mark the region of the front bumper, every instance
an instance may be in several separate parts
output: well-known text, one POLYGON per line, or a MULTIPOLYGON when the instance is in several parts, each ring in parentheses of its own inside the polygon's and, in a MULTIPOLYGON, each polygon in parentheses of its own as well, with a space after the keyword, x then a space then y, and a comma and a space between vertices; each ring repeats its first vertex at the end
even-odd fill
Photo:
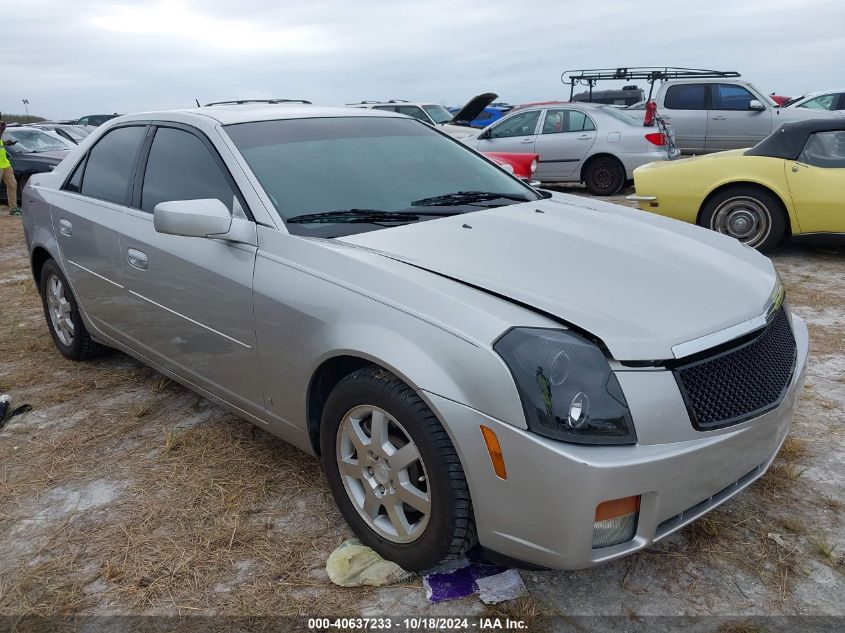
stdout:
POLYGON ((637 391, 649 391, 644 385, 653 384, 651 393, 630 394, 629 402, 640 442, 633 446, 581 446, 550 440, 489 417, 469 407, 430 393, 424 394, 449 431, 460 457, 469 483, 480 544, 504 556, 538 566, 562 569, 585 568, 632 553, 675 531, 714 508, 764 474, 785 439, 803 384, 808 351, 808 331, 802 319, 792 316, 797 348, 797 365, 787 394, 778 408, 745 423, 712 432, 694 431, 685 412, 673 405, 680 395, 667 393, 669 371, 637 371, 621 383, 628 398, 630 386, 637 385, 637 391), (641 504, 635 538, 613 547, 591 548, 596 508, 601 502, 641 494, 641 504), (507 480, 496 477, 479 428, 482 423, 493 430, 499 439, 507 471, 507 480))

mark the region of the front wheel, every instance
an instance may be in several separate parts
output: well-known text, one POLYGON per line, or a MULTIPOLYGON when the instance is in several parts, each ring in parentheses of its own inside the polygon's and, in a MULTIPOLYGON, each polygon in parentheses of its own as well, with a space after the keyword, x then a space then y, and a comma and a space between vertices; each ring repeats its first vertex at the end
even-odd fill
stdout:
POLYGON ((321 456, 333 497, 345 519, 362 542, 406 570, 419 571, 430 568, 445 559, 462 554, 475 543, 476 537, 469 491, 460 461, 449 437, 436 417, 414 391, 395 376, 376 367, 368 367, 357 371, 340 381, 327 400, 321 424, 321 456))
POLYGON ((783 208, 779 200, 770 192, 753 187, 732 187, 716 194, 703 206, 699 221, 699 225, 732 237, 749 246, 763 252, 768 252, 783 238, 786 226, 783 208))
POLYGON ((624 186, 626 173, 624 169, 617 159, 607 156, 602 156, 591 161, 587 166, 584 173, 584 182, 589 191, 594 195, 603 196, 609 196, 615 194, 624 186))

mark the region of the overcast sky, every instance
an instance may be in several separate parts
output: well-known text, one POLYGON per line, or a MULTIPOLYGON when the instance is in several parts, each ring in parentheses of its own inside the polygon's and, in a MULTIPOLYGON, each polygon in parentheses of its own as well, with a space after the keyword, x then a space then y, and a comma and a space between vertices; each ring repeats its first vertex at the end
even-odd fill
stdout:
POLYGON ((459 105, 476 93, 491 91, 512 103, 568 97, 559 77, 564 69, 651 65, 666 65, 736 70, 767 93, 793 95, 845 85, 845 0, 655 0, 639 3, 616 0, 448 0, 407 1, 397 0, 202 0, 127 2, 92 0, 5 0, 0 9, 0 111, 23 112, 22 98, 30 100, 29 112, 52 118, 74 118, 85 114, 189 107, 197 97, 201 102, 236 98, 301 97, 317 103, 338 104, 366 99, 404 98, 459 105))

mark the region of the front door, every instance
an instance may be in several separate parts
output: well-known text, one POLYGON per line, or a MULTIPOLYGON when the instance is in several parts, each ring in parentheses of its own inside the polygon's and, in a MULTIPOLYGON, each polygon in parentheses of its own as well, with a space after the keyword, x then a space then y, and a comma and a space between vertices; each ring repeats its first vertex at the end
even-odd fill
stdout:
POLYGON ((596 127, 592 119, 580 110, 562 108, 546 110, 542 125, 541 132, 534 145, 534 152, 539 154, 538 168, 533 177, 542 182, 551 182, 570 179, 573 173, 580 173, 580 167, 596 139, 596 127))
POLYGON ((802 233, 845 233, 845 146, 845 131, 827 131, 812 134, 797 161, 785 161, 785 173, 800 227, 802 233))
POLYGON ((519 112, 502 119, 485 130, 479 139, 476 149, 481 152, 522 152, 533 153, 536 139, 541 110, 532 110, 524 112, 519 112))
POLYGON ((709 118, 707 130, 706 151, 713 152, 754 146, 771 133, 772 123, 772 108, 764 103, 743 86, 732 84, 711 84, 711 104, 708 112, 709 118), (753 99, 763 103, 764 110, 751 110, 750 103, 753 99))
POLYGON ((129 200, 137 162, 147 127, 136 125, 115 128, 105 134, 79 163, 63 188, 51 202, 53 226, 65 272, 75 295, 94 328, 115 339, 125 342, 131 316, 124 287, 122 261, 119 238, 129 200))
POLYGON ((243 201, 227 169, 209 141, 200 133, 186 127, 169 125, 156 128, 136 181, 132 209, 127 211, 121 243, 126 287, 135 313, 135 322, 132 334, 136 344, 144 353, 183 377, 248 412, 258 415, 263 411, 263 397, 259 376, 252 303, 252 283, 256 252, 256 246, 213 239, 162 234, 155 231, 153 209, 161 202, 178 200, 217 199, 223 202, 235 216, 245 217, 243 201))

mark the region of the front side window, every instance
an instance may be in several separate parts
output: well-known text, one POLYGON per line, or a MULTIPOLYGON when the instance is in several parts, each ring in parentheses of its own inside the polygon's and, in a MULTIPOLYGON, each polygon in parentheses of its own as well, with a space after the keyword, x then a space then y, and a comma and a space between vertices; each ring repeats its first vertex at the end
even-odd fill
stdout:
POLYGON ((757 99, 748 90, 741 86, 729 84, 717 84, 713 86, 713 110, 745 111, 750 110, 750 101, 757 99))
POLYGON ((452 120, 453 116, 445 107, 438 105, 424 105, 423 108, 426 112, 436 124, 440 124, 447 123, 452 120))
POLYGON ((677 110, 707 110, 707 101, 706 96, 707 88, 707 84, 679 84, 669 86, 664 101, 664 107, 668 109, 677 110))
POLYGON ((845 168, 845 131, 828 131, 811 134, 800 156, 797 161, 813 166, 827 168, 845 168))
POLYGON ((543 134, 554 134, 558 133, 590 131, 595 130, 595 126, 591 118, 582 112, 574 110, 560 109, 546 111, 547 112, 542 131, 543 134))
POLYGON ((821 110, 833 110, 836 108, 837 94, 830 94, 828 95, 823 95, 809 100, 797 107, 821 110))
POLYGON ((141 208, 145 211, 152 213, 156 205, 162 202, 181 200, 218 199, 232 212, 236 203, 236 198, 227 178, 221 170, 216 160, 204 143, 195 135, 179 129, 162 127, 157 130, 151 147, 144 176, 141 200, 141 208))
POLYGON ((420 107, 416 106, 397 106, 396 111, 401 114, 407 115, 422 121, 426 123, 431 123, 431 121, 425 113, 420 107))
POLYGON ((378 117, 337 117, 333 118, 291 119, 227 125, 225 129, 292 233, 312 236, 333 237, 382 228, 495 206, 538 199, 537 194, 463 145, 416 121, 400 118, 378 117))
POLYGON ((537 110, 516 114, 502 121, 490 129, 489 138, 504 138, 520 136, 530 136, 535 134, 537 125, 540 115, 540 111, 537 110))
POLYGON ((146 131, 145 126, 131 126, 114 129, 101 138, 90 151, 82 178, 80 193, 87 196, 123 205, 127 204, 131 183, 134 177, 137 156, 146 131))

